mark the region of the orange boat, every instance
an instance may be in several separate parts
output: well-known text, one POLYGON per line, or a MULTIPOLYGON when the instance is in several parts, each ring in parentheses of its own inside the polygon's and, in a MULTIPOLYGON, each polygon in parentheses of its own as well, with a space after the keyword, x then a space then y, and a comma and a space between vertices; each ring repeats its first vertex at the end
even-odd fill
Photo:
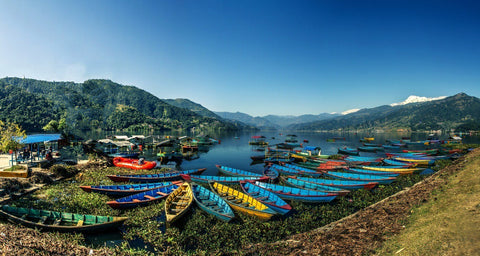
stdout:
POLYGON ((118 167, 123 167, 137 170, 140 169, 144 169, 148 170, 153 168, 157 165, 155 161, 143 161, 143 163, 139 163, 139 160, 137 159, 126 158, 120 157, 115 157, 113 160, 113 164, 118 167))

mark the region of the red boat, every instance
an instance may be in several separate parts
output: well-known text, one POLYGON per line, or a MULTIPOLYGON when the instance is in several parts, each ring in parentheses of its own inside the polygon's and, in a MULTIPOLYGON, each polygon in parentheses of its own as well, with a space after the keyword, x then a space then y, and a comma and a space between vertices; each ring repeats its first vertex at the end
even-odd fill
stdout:
POLYGON ((153 168, 157 165, 155 161, 144 161, 139 163, 140 159, 134 159, 119 157, 115 157, 113 160, 113 164, 118 167, 121 167, 128 168, 136 170, 143 169, 148 170, 153 168))

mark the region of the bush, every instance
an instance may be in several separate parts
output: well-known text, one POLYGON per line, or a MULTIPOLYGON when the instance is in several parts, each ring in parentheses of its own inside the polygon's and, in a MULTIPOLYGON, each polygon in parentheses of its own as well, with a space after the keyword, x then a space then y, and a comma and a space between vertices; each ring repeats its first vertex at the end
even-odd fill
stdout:
POLYGON ((79 171, 77 168, 71 166, 61 165, 55 165, 50 168, 50 171, 56 175, 58 177, 62 177, 67 178, 75 176, 79 171))

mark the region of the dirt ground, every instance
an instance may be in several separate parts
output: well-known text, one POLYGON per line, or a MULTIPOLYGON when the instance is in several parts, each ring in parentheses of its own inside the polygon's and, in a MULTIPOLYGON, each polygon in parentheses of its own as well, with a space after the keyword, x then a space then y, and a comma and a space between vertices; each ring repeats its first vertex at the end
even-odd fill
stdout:
MULTIPOLYGON (((429 177, 416 185, 379 202, 343 219, 312 231, 292 236, 287 239, 273 243, 252 245, 242 250, 239 254, 254 255, 370 255, 375 253, 375 249, 391 236, 404 228, 402 224, 408 216, 412 207, 428 201, 433 190, 439 188, 447 182, 445 178, 463 168, 468 159, 480 156, 480 149, 477 149, 456 160, 453 164, 429 177)), ((66 241, 55 239, 48 233, 42 233, 38 231, 9 224, 0 224, 0 255, 106 255, 119 254, 118 250, 105 249, 95 250, 82 246, 70 244, 66 241)))
POLYGON ((248 255, 370 255, 375 254, 375 249, 391 236, 405 228, 402 223, 405 221, 413 207, 428 201, 432 191, 446 184, 446 177, 462 169, 469 158, 475 158, 480 156, 480 149, 476 149, 468 154, 456 160, 453 164, 429 177, 417 184, 343 219, 318 229, 308 232, 292 236, 287 239, 273 243, 267 244, 258 244, 247 247, 244 253, 248 255))

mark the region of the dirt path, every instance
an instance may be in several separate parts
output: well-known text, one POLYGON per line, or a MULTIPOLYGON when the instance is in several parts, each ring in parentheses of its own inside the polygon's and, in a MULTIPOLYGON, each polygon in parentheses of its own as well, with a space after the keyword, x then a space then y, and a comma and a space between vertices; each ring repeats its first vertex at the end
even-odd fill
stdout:
POLYGON ((468 159, 480 157, 480 149, 477 149, 455 161, 452 165, 438 172, 419 183, 360 211, 350 216, 321 228, 308 232, 292 236, 288 239, 268 244, 257 244, 246 248, 245 254, 250 255, 360 255, 368 255, 373 254, 375 249, 379 247, 384 241, 404 228, 402 222, 406 220, 413 206, 426 202, 430 199, 431 192, 436 189, 447 183, 445 178, 463 168, 468 159))

